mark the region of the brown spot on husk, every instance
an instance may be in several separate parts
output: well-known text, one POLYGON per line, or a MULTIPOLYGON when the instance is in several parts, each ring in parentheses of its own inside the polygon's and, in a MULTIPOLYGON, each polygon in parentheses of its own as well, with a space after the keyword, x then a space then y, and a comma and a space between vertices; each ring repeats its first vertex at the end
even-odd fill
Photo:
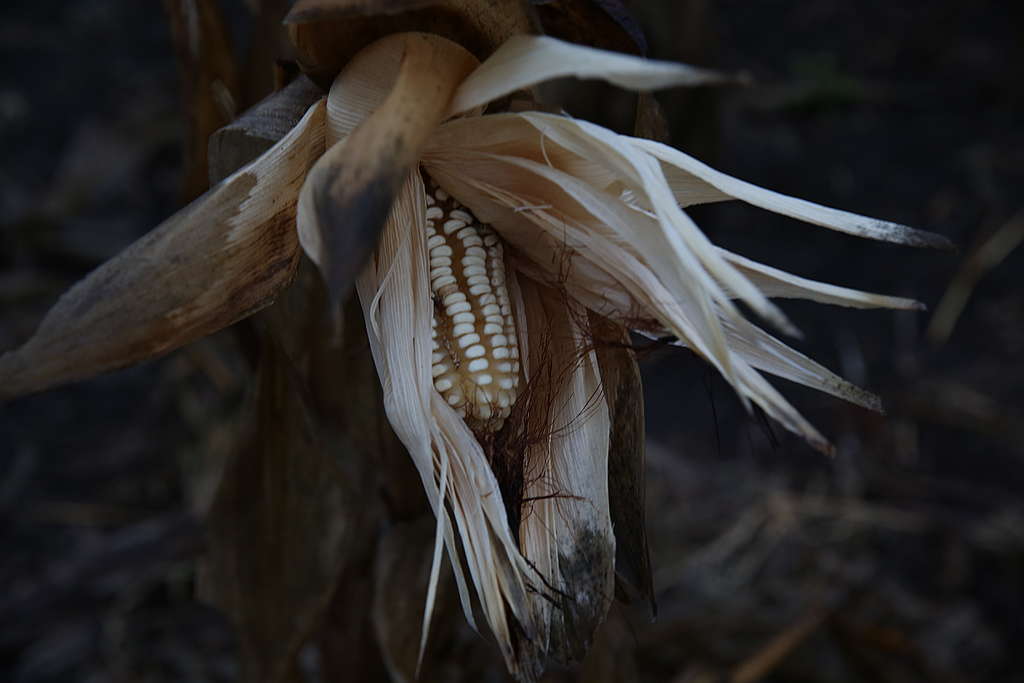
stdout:
POLYGON ((613 550, 602 534, 590 529, 581 529, 572 544, 574 551, 571 555, 559 555, 559 564, 563 586, 563 592, 558 601, 560 609, 553 612, 551 657, 562 664, 569 665, 577 663, 585 656, 596 631, 604 619, 613 598, 606 590, 606 569, 613 560, 613 550))

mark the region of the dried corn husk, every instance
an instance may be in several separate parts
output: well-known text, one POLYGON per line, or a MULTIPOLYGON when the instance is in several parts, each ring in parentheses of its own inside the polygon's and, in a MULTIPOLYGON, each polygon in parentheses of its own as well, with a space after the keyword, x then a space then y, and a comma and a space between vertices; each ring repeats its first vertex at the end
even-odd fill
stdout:
POLYGON ((523 278, 520 282, 528 352, 528 376, 537 399, 551 411, 549 434, 527 456, 532 473, 525 490, 520 533, 522 553, 544 581, 541 586, 529 575, 534 590, 529 595, 532 614, 538 615, 539 628, 534 642, 520 650, 520 667, 539 676, 548 655, 565 664, 581 661, 597 628, 603 622, 614 595, 615 537, 612 530, 608 488, 608 459, 611 422, 586 310, 554 289, 523 278))
POLYGON ((355 482, 345 480, 338 471, 338 455, 326 448, 300 380, 301 375, 286 353, 272 340, 265 337, 257 374, 257 386, 253 398, 253 417, 225 472, 205 522, 209 543, 199 577, 199 595, 224 611, 232 621, 238 634, 243 680, 261 683, 291 682, 299 651, 319 623, 339 577, 339 568, 352 561, 353 549, 366 534, 367 505, 354 494, 355 482))
MULTIPOLYGON (((490 101, 544 80, 567 75, 601 78, 630 88, 704 83, 714 76, 689 67, 661 64, 523 35, 477 66, 467 50, 436 36, 405 34, 387 38, 358 54, 333 84, 326 107, 320 102, 281 143, 67 295, 27 347, 0 360, 0 379, 17 375, 16 393, 156 354, 224 324, 267 302, 292 274, 295 246, 289 228, 301 178, 322 154, 302 188, 295 217, 302 246, 326 277, 337 305, 383 223, 382 237, 355 281, 388 418, 413 460, 437 521, 420 650, 425 644, 445 549, 466 617, 472 624, 477 610, 493 633, 511 670, 524 681, 537 678, 547 659, 578 660, 609 607, 616 550, 608 475, 620 419, 619 386, 595 345, 596 315, 621 330, 672 334, 719 370, 741 397, 824 451, 829 443, 760 375, 759 368, 872 407, 875 400, 746 321, 733 301, 738 298, 776 327, 795 335, 796 329, 770 299, 774 296, 797 296, 846 305, 914 307, 915 303, 807 281, 733 255, 712 245, 679 206, 734 198, 854 235, 916 245, 942 246, 935 236, 779 195, 730 178, 664 145, 619 135, 583 121, 538 112, 480 115, 490 101), (478 436, 433 388, 430 373, 431 292, 424 233, 425 195, 420 169, 500 234, 512 251, 508 284, 517 308, 527 394, 548 410, 523 443, 529 472, 522 501, 506 501, 478 436), (184 289, 165 275, 164 262, 194 276, 195 289, 184 289), (270 251, 278 268, 251 273, 270 251), (92 344, 84 349, 66 341, 68 328, 92 344), (146 291, 144 314, 131 308, 138 291, 146 291), (142 276, 159 280, 164 290, 143 290, 142 276), (160 347, 151 337, 174 321, 160 347)), ((296 6, 307 9, 382 10, 383 4, 318 0, 296 6)), ((642 579, 649 569, 641 559, 634 573, 642 579)), ((399 1, 399 9, 429 5, 399 1)))
POLYGON ((626 602, 642 600, 647 602, 652 616, 656 613, 645 517, 645 482, 644 403, 640 371, 627 328, 591 313, 589 317, 610 419, 608 470, 610 516, 615 531, 616 549, 615 564, 617 597, 626 602))
POLYGON ((323 101, 313 105, 286 136, 253 163, 245 166, 86 277, 61 297, 26 345, 0 357, 0 400, 88 377, 163 354, 220 329, 272 303, 278 292, 291 281, 298 263, 299 247, 294 228, 297 193, 310 167, 323 153, 326 112, 323 101))
MULTIPOLYGON (((875 408, 878 401, 765 333, 744 318, 732 301, 737 297, 785 332, 797 332, 769 297, 796 296, 846 305, 914 307, 914 302, 841 288, 796 277, 714 247, 679 206, 734 197, 862 236, 919 244, 940 245, 933 236, 748 187, 653 142, 621 136, 582 121, 536 112, 480 116, 482 107, 512 90, 564 75, 595 76, 634 88, 705 82, 710 74, 564 44, 550 39, 524 36, 512 40, 461 82, 447 111, 464 114, 436 127, 424 138, 418 161, 432 178, 515 248, 515 272, 509 278, 520 308, 518 319, 529 391, 551 407, 548 434, 528 450, 527 461, 541 475, 527 484, 518 520, 509 519, 499 486, 477 437, 433 389, 429 372, 432 305, 423 228, 426 202, 420 175, 409 174, 386 221, 382 240, 357 283, 389 418, 413 458, 438 519, 432 587, 436 584, 442 542, 447 548, 467 617, 472 623, 470 588, 511 669, 527 681, 539 675, 546 659, 577 660, 606 612, 612 593, 615 541, 609 512, 608 467, 611 424, 620 417, 594 351, 588 312, 609 318, 610 324, 673 334, 722 372, 742 396, 824 451, 831 446, 757 371, 757 367, 875 408)), ((313 199, 325 177, 338 173, 350 145, 374 137, 366 131, 388 126, 389 99, 404 88, 401 39, 391 38, 368 47, 336 78, 328 100, 330 139, 337 140, 303 190, 298 217, 303 246, 326 273, 336 255, 321 236, 333 228, 313 199)), ((427 619, 436 594, 428 590, 427 619)), ((646 556, 635 573, 643 581, 646 556)))
POLYGON ((300 219, 299 228, 304 246, 324 274, 331 295, 336 303, 342 300, 356 272, 367 256, 376 233, 392 205, 399 186, 418 160, 423 144, 446 112, 454 90, 475 65, 475 58, 455 44, 432 35, 410 33, 381 41, 400 56, 396 71, 384 83, 388 94, 375 110, 374 116, 327 152, 312 169, 302 191, 303 216, 316 215, 315 221, 300 219))
MULTIPOLYGON (((535 276, 559 277, 570 260, 566 289, 593 310, 634 327, 666 330, 713 364, 739 391, 789 428, 825 451, 831 447, 755 370, 754 366, 799 380, 864 405, 877 406, 877 399, 853 388, 789 348, 779 363, 780 344, 741 317, 731 300, 739 298, 788 333, 796 331, 767 297, 779 295, 860 306, 918 307, 916 302, 840 288, 793 276, 715 248, 676 205, 728 198, 713 186, 690 179, 684 189, 680 173, 666 177, 661 157, 680 162, 681 153, 653 142, 618 135, 584 122, 538 113, 489 116, 446 123, 424 152, 424 164, 483 219, 491 222, 528 257, 535 276), (735 330, 742 326, 752 343, 737 343, 735 330)), ((770 197, 772 209, 800 215, 830 227, 868 237, 940 246, 941 238, 760 190, 737 190, 719 177, 714 179, 750 202, 770 197)))

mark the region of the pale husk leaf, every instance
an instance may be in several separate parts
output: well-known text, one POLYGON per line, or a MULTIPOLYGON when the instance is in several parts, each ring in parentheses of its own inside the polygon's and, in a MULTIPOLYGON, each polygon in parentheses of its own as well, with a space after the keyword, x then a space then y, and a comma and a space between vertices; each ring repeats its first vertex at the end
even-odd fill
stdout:
MULTIPOLYGON (((480 446, 461 418, 434 392, 430 371, 432 303, 424 231, 414 228, 424 224, 424 189, 418 174, 410 174, 387 220, 378 248, 356 282, 367 323, 370 345, 383 389, 385 408, 394 430, 410 453, 440 525, 439 539, 443 539, 453 566, 467 619, 473 624, 471 602, 466 583, 466 573, 474 587, 480 606, 507 659, 511 662, 508 608, 528 633, 533 631, 522 577, 527 568, 511 535, 498 486, 480 446), (461 540, 461 552, 456 540, 456 529, 461 540)), ((437 580, 436 562, 431 582, 437 580)))
MULTIPOLYGON (((742 400, 753 400, 775 419, 822 450, 831 449, 826 440, 734 349, 718 317, 741 322, 741 316, 723 313, 729 294, 720 288, 721 296, 712 298, 704 283, 718 284, 710 274, 698 277, 703 264, 682 251, 684 266, 671 258, 679 255, 680 243, 668 240, 657 218, 624 202, 617 194, 601 191, 557 168, 556 144, 547 137, 540 153, 528 139, 519 143, 526 156, 543 155, 552 165, 517 157, 456 148, 433 141, 424 152, 424 163, 442 186, 465 203, 482 219, 492 224, 550 282, 557 283, 587 307, 629 325, 663 325, 720 371, 737 391, 742 400)), ((474 120, 448 123, 444 128, 459 126, 467 140, 496 139, 493 135, 471 136, 474 120)), ((730 283, 746 278, 730 266, 730 283)), ((571 143, 582 150, 587 143, 579 138, 571 143)))
MULTIPOLYGON (((530 256, 534 264, 547 269, 550 277, 564 278, 560 271, 571 261, 571 268, 564 277, 567 287, 578 296, 578 289, 596 286, 586 298, 588 305, 603 314, 608 306, 595 303, 624 289, 640 304, 639 310, 615 311, 619 318, 643 316, 671 322, 675 332, 729 378, 731 358, 717 316, 716 304, 733 309, 729 296, 689 249, 689 243, 671 239, 676 233, 664 229, 656 218, 634 210, 617 198, 549 165, 516 156, 468 151, 435 141, 425 150, 424 161, 438 179, 486 220, 506 229, 502 235, 530 256), (529 222, 542 229, 540 236, 528 227, 529 222), (677 294, 667 296, 666 287, 677 294)), ((518 145, 529 157, 543 154, 553 165, 557 162, 550 142, 540 151, 541 137, 521 136, 518 145)), ((516 115, 452 122, 443 128, 460 127, 466 142, 479 139, 472 132, 478 122, 513 123, 516 115)), ((691 223, 698 247, 721 258, 691 223)), ((728 265, 724 271, 740 287, 752 288, 728 265)))
MULTIPOLYGON (((485 119, 453 122, 444 126, 435 134, 428 151, 445 147, 462 148, 519 156, 530 160, 555 166, 587 181, 594 188, 613 189, 617 184, 617 176, 605 166, 566 152, 564 148, 550 142, 542 142, 541 148, 533 149, 523 142, 530 138, 530 129, 520 117, 489 116, 485 119)), ((749 259, 723 249, 716 248, 723 258, 751 282, 765 297, 798 298, 824 303, 861 308, 922 309, 923 305, 911 299, 871 293, 803 278, 749 259)), ((617 293, 609 291, 607 296, 616 297, 617 293)), ((721 283, 725 289, 730 289, 726 283, 721 283)), ((642 232, 640 224, 636 228, 642 232)))
POLYGON ((877 396, 843 379, 813 360, 745 320, 724 322, 732 348, 754 368, 829 394, 876 412, 883 412, 881 401, 877 396))
MULTIPOLYGON (((451 122, 444 127, 454 129, 449 138, 461 137, 463 148, 492 147, 502 133, 489 133, 488 128, 509 128, 503 135, 508 140, 513 130, 517 135, 512 144, 499 145, 510 153, 537 163, 557 167, 549 173, 538 166, 534 172, 553 174, 552 181, 576 189, 576 198, 586 205, 614 207, 621 216, 614 224, 619 239, 627 244, 645 241, 636 247, 652 265, 660 262, 659 274, 673 289, 698 287, 704 294, 700 297, 712 300, 729 311, 736 312, 720 283, 726 285, 755 310, 792 335, 797 331, 767 298, 728 263, 690 219, 674 203, 658 164, 648 155, 634 149, 629 143, 630 139, 597 126, 563 117, 532 112, 518 115, 489 116, 482 119, 451 122), (587 193, 592 199, 598 193, 606 193, 613 189, 642 197, 644 206, 649 207, 646 226, 632 225, 643 218, 638 211, 624 211, 630 207, 623 201, 610 203, 597 196, 596 201, 585 201, 579 193, 587 193), (531 135, 516 119, 525 120, 542 135, 531 135)), ((709 309, 703 319, 713 334, 717 324, 709 309)))
POLYGON ((268 334, 262 338, 255 390, 242 434, 222 475, 213 503, 203 523, 208 544, 199 568, 197 590, 200 596, 220 609, 232 621, 238 640, 242 679, 259 683, 288 683, 301 648, 321 623, 342 571, 349 568, 375 521, 372 508, 355 495, 354 484, 339 471, 338 462, 356 459, 332 451, 315 417, 300 372, 282 347, 268 334))
POLYGON ((633 138, 633 144, 660 160, 678 202, 684 206, 705 202, 732 198, 813 224, 865 238, 917 247, 951 249, 952 245, 945 237, 894 223, 831 208, 771 191, 727 175, 676 149, 655 141, 633 138))
MULTIPOLYGON (((731 320, 724 323, 731 349, 753 368, 829 394, 876 412, 883 412, 881 401, 876 395, 841 378, 823 366, 747 321, 742 320, 737 323, 731 320)), ((667 329, 646 328, 633 331, 652 340, 658 340, 673 333, 667 329)), ((690 348, 683 340, 675 340, 670 344, 683 348, 690 348)))
POLYGON ((547 36, 519 35, 508 40, 464 81, 453 100, 450 113, 455 114, 475 108, 515 91, 552 79, 569 76, 601 79, 626 89, 646 91, 673 86, 698 85, 725 81, 727 77, 712 71, 681 64, 650 60, 569 43, 547 36))
MULTIPOLYGON (((690 266, 695 259, 701 266, 696 273, 704 271, 721 282, 760 315, 793 336, 800 334, 776 306, 724 259, 703 233, 679 207, 673 197, 660 167, 652 158, 631 144, 634 138, 620 135, 596 125, 548 114, 531 113, 523 116, 548 139, 552 139, 584 159, 603 159, 619 172, 620 193, 628 204, 630 198, 639 199, 638 211, 652 214, 674 252, 684 254, 687 249, 693 252, 693 259, 680 259, 690 266)), ((712 298, 730 314, 735 310, 719 290, 704 282, 712 298)))
POLYGON ((628 329, 592 312, 588 315, 601 376, 601 380, 610 419, 608 466, 609 510, 616 541, 615 566, 616 596, 627 603, 639 600, 647 602, 652 618, 656 612, 650 556, 646 528, 645 481, 645 414, 641 374, 628 329))
MULTIPOLYGON (((728 299, 738 297, 791 330, 773 307, 763 304, 768 297, 789 297, 854 307, 921 308, 916 301, 844 288, 799 277, 712 246, 674 204, 685 199, 715 200, 729 197, 696 175, 687 176, 665 163, 656 162, 667 176, 647 172, 644 159, 656 159, 647 142, 620 136, 588 123, 532 112, 448 122, 438 131, 425 152, 425 162, 450 190, 493 224, 525 255, 524 270, 548 281, 557 281, 587 307, 639 329, 662 326, 714 365, 741 394, 764 408, 766 412, 825 451, 831 446, 756 372, 756 368, 818 389, 872 409, 881 410, 877 397, 845 381, 756 327, 739 315, 728 299), (537 129, 543 136, 531 135, 524 122, 537 129)), ((833 220, 833 227, 853 231, 851 226, 869 224, 859 235, 915 243, 934 237, 911 229, 882 231, 879 222, 792 199, 803 212, 797 217, 833 220)))
POLYGON ((789 298, 810 300, 820 303, 859 308, 884 308, 902 310, 925 310, 925 305, 912 299, 872 293, 844 287, 800 277, 755 261, 734 253, 721 249, 723 256, 736 267, 768 297, 789 298))
MULTIPOLYGON (((353 97, 353 109, 330 105, 340 123, 337 134, 341 135, 347 125, 355 128, 326 152, 310 172, 302 191, 297 221, 301 244, 325 277, 333 302, 340 302, 375 243, 380 228, 407 173, 415 167, 423 144, 443 117, 456 87, 477 62, 463 47, 437 36, 419 33, 403 33, 370 46, 365 57, 356 57, 356 64, 338 78, 344 85, 383 68, 393 74, 393 82, 386 91, 356 87, 363 97, 353 97), (396 73, 393 62, 396 54, 400 55, 396 73), (352 114, 344 119, 339 112, 352 114)), ((327 100, 337 102, 346 96, 345 87, 333 88, 327 100)))
POLYGON ((336 77, 331 87, 327 105, 328 127, 328 146, 346 137, 366 118, 383 103, 392 89, 399 72, 404 51, 404 38, 402 34, 396 34, 375 42, 358 53, 336 77))

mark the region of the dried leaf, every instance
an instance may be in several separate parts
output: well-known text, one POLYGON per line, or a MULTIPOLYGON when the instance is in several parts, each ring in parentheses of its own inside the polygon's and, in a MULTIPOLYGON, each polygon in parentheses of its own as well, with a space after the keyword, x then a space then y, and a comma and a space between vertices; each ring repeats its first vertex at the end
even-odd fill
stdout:
POLYGON ((435 520, 428 513, 413 521, 396 525, 387 530, 379 544, 373 570, 373 602, 372 611, 373 631, 387 663, 393 683, 480 681, 496 668, 491 648, 469 629, 462 617, 449 565, 443 567, 439 581, 436 605, 432 616, 431 641, 420 662, 421 622, 432 569, 431 562, 435 520))
POLYGON ((424 34, 404 34, 393 38, 405 48, 392 91, 375 112, 344 140, 334 145, 314 166, 302 190, 298 220, 298 228, 304 249, 324 275, 332 301, 341 302, 377 240, 377 236, 405 177, 418 161, 422 147, 445 113, 455 88, 474 67, 477 60, 450 41, 424 34))
POLYGON ((617 595, 627 602, 640 599, 649 602, 652 617, 657 612, 654 600, 652 573, 646 530, 645 491, 644 406, 640 370, 630 344, 629 330, 591 312, 589 317, 596 344, 596 352, 611 423, 609 439, 608 472, 609 501, 616 546, 615 566, 617 595))
POLYGON ((854 214, 777 193, 727 175, 678 150, 654 141, 636 139, 636 145, 658 159, 679 203, 684 206, 710 201, 738 199, 759 207, 813 224, 865 238, 917 247, 926 247, 950 250, 954 248, 946 237, 898 224, 854 214))
POLYGON ((829 394, 877 412, 883 412, 881 401, 877 396, 841 378, 826 368, 747 321, 742 319, 726 322, 726 333, 736 353, 754 368, 829 394))
POLYGON ((301 183, 311 165, 322 154, 326 107, 321 103, 311 107, 299 124, 278 144, 96 270, 63 295, 25 346, 0 357, 0 401, 156 357, 222 328, 270 304, 278 292, 291 281, 298 262, 299 248, 295 232, 295 203, 301 183))
POLYGON ((926 307, 921 303, 910 299, 872 293, 838 286, 804 278, 785 272, 721 249, 721 253, 762 291, 769 297, 806 299, 822 303, 859 308, 888 308, 900 310, 922 310, 926 307))
POLYGON ((187 201, 197 197, 209 187, 208 176, 207 143, 212 133, 230 122, 236 114, 239 92, 237 69, 223 18, 217 3, 179 0, 164 0, 164 7, 170 21, 183 85, 184 110, 187 115, 187 130, 185 146, 185 176, 183 193, 187 201))
POLYGON ((531 276, 561 283, 575 299, 623 324, 647 330, 666 328, 723 374, 744 401, 757 404, 772 417, 822 451, 831 452, 831 446, 755 369, 766 370, 874 408, 878 399, 843 381, 775 339, 764 348, 750 346, 772 338, 762 331, 736 334, 738 328, 757 330, 742 317, 731 300, 743 287, 743 300, 785 328, 785 320, 767 295, 794 295, 848 305, 914 307, 913 302, 816 283, 762 266, 715 248, 676 205, 728 198, 725 189, 754 204, 862 236, 938 246, 944 238, 782 196, 723 175, 675 150, 647 140, 620 136, 585 122, 535 112, 470 118, 444 123, 425 151, 424 162, 432 176, 525 256, 531 276), (523 123, 534 126, 541 135, 530 136, 523 123))
POLYGON ((268 338, 264 340, 249 436, 243 441, 226 470, 208 518, 209 550, 201 571, 200 595, 226 612, 236 627, 241 644, 242 680, 267 683, 292 681, 298 652, 327 606, 353 537, 358 534, 361 517, 353 493, 344 486, 337 459, 329 453, 312 416, 297 370, 280 347, 268 338))
POLYGON ((486 3, 475 0, 298 0, 286 20, 302 69, 325 88, 359 50, 380 38, 390 34, 411 31, 421 31, 451 39, 466 48, 479 59, 484 59, 509 37, 518 34, 535 32, 536 28, 524 0, 490 0, 486 3))
MULTIPOLYGON (((526 597, 521 574, 529 570, 518 551, 510 529, 497 482, 479 443, 464 422, 434 389, 430 375, 432 299, 430 293, 425 233, 407 226, 423 224, 426 203, 420 174, 410 174, 389 216, 377 250, 361 273, 357 284, 375 364, 384 392, 384 405, 391 424, 409 452, 438 523, 432 584, 437 585, 441 544, 447 548, 467 621, 474 623, 469 587, 472 581, 484 615, 507 659, 512 656, 509 632, 512 618, 532 632, 532 621, 526 611, 526 597)), ((431 609, 432 592, 428 594, 427 615, 431 609)))
MULTIPOLYGON (((327 297, 322 278, 311 263, 304 259, 295 281, 274 305, 251 319, 265 333, 263 344, 270 338, 303 370, 303 385, 311 413, 315 415, 326 453, 330 454, 345 483, 348 505, 345 514, 350 524, 334 596, 317 629, 323 681, 345 680, 354 683, 377 683, 388 676, 375 641, 370 618, 373 556, 385 518, 396 519, 419 516, 428 510, 420 484, 409 459, 389 427, 383 409, 380 386, 366 340, 361 308, 354 297, 344 305, 340 341, 326 302, 327 297)), ((304 551, 309 555, 320 553, 315 542, 304 551)))
POLYGON ((533 473, 525 484, 520 532, 522 551, 534 571, 526 575, 531 587, 530 602, 539 623, 537 635, 517 642, 517 666, 526 680, 539 676, 549 658, 566 665, 582 661, 597 629, 603 621, 613 600, 615 543, 609 509, 608 460, 611 424, 596 355, 589 347, 591 337, 586 310, 557 291, 522 278, 520 284, 528 337, 529 366, 527 379, 532 391, 542 392, 535 399, 549 411, 550 436, 528 452, 526 469, 533 473))

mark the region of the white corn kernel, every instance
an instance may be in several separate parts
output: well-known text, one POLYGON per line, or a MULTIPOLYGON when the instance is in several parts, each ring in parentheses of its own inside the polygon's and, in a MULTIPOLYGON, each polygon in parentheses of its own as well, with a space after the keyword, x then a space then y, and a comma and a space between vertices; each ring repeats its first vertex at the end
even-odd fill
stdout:
POLYGON ((469 346, 480 342, 480 336, 474 333, 469 333, 459 337, 457 340, 459 348, 465 348, 469 346))
POLYGON ((436 303, 432 320, 432 376, 435 390, 475 430, 499 429, 515 404, 519 382, 518 355, 515 326, 505 282, 506 274, 500 237, 454 198, 440 190, 429 176, 425 176, 427 207, 426 235, 432 292, 436 303))

